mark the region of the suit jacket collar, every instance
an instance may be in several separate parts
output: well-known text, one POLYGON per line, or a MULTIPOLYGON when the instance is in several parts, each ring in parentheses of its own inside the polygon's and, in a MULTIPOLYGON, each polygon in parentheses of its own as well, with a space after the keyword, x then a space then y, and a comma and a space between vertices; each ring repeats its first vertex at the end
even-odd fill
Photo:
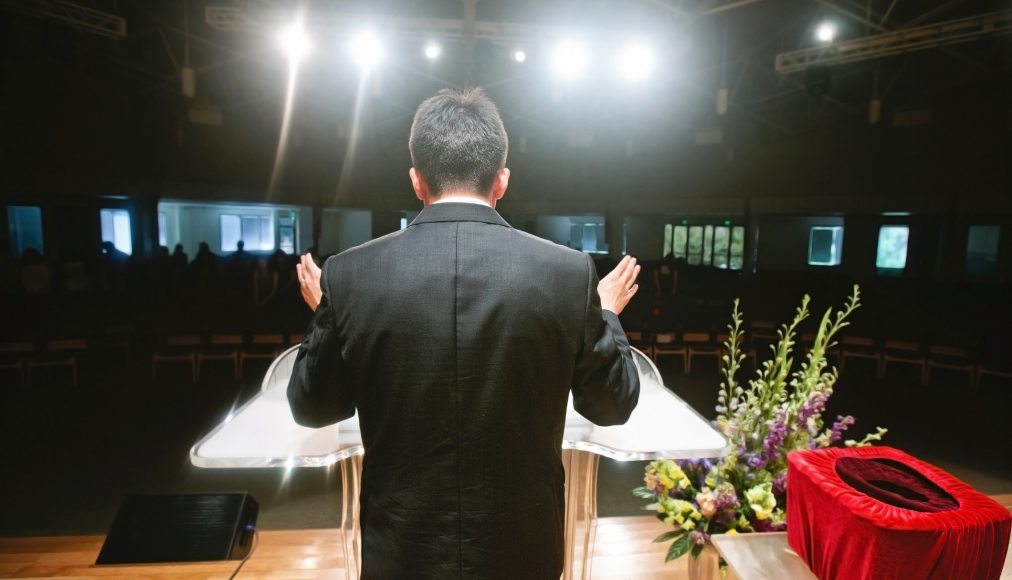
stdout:
POLYGON ((485 205, 454 202, 446 202, 437 204, 431 204, 422 209, 409 226, 425 223, 444 222, 473 221, 511 227, 493 208, 485 205))

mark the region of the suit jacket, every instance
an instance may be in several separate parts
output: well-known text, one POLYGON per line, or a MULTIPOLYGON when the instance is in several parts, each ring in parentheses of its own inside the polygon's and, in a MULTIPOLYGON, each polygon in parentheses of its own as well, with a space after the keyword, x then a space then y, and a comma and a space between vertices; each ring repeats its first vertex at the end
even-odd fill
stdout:
POLYGON ((479 205, 449 202, 427 206, 406 229, 374 240, 326 260, 322 276, 323 297, 297 356, 287 393, 296 421, 307 426, 324 426, 350 417, 358 410, 365 450, 360 501, 363 578, 461 578, 558 579, 563 568, 564 477, 561 449, 568 393, 572 390, 577 411, 599 425, 624 423, 638 401, 639 381, 628 343, 616 315, 601 310, 595 268, 589 256, 511 228, 493 208, 479 205))

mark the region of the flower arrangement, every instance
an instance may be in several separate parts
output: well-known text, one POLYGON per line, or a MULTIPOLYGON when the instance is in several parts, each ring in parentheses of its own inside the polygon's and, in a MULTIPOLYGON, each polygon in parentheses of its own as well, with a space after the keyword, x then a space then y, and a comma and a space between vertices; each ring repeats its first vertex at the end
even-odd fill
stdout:
MULTIPOLYGON (((787 453, 796 450, 823 448, 838 443, 855 418, 841 415, 827 428, 822 416, 839 374, 826 360, 826 353, 835 346, 834 337, 850 323, 846 319, 860 306, 860 287, 856 286, 844 306, 834 313, 832 307, 823 315, 813 343, 798 368, 794 368, 795 337, 801 323, 809 317, 809 296, 805 295, 791 323, 781 326, 771 359, 764 361, 747 385, 740 385, 735 377, 746 356, 742 350, 742 316, 736 299, 720 368, 724 378, 718 396, 716 427, 729 441, 732 452, 718 460, 655 460, 645 468, 644 486, 633 491, 636 496, 652 502, 645 507, 674 529, 656 538, 655 543, 674 540, 667 553, 666 562, 690 553, 698 557, 712 535, 785 530, 786 523, 787 453)), ((846 446, 864 446, 881 439, 887 429, 880 428, 860 441, 846 440, 846 446)))

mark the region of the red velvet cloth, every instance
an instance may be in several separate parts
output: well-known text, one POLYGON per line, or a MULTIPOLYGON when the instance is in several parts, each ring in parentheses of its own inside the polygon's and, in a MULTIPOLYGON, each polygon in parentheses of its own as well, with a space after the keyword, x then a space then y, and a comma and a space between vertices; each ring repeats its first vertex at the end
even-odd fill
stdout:
POLYGON ((999 579, 1012 531, 1012 515, 1006 508, 940 469, 890 447, 865 447, 794 452, 788 455, 787 529, 789 543, 820 579, 870 580, 903 579, 999 579))

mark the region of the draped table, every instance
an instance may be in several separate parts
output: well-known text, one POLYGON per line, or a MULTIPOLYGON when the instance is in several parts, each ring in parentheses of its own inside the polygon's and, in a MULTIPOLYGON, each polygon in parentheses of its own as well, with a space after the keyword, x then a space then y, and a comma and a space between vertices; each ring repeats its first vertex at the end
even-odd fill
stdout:
MULTIPOLYGON (((722 457, 730 451, 727 440, 692 408, 666 388, 656 367, 640 350, 632 349, 641 384, 639 403, 625 425, 604 427, 593 425, 574 410, 571 396, 568 404, 562 456, 566 474, 566 557, 563 579, 590 578, 597 519, 597 474, 599 456, 620 461, 722 457)), ((300 426, 294 422, 287 400, 286 389, 298 349, 297 345, 285 351, 274 360, 267 372, 260 392, 240 408, 230 413, 224 421, 191 448, 190 458, 193 465, 205 468, 297 468, 339 465, 342 479, 342 506, 340 526, 347 578, 358 578, 360 568, 359 493, 363 448, 357 415, 340 423, 317 429, 300 426)))

